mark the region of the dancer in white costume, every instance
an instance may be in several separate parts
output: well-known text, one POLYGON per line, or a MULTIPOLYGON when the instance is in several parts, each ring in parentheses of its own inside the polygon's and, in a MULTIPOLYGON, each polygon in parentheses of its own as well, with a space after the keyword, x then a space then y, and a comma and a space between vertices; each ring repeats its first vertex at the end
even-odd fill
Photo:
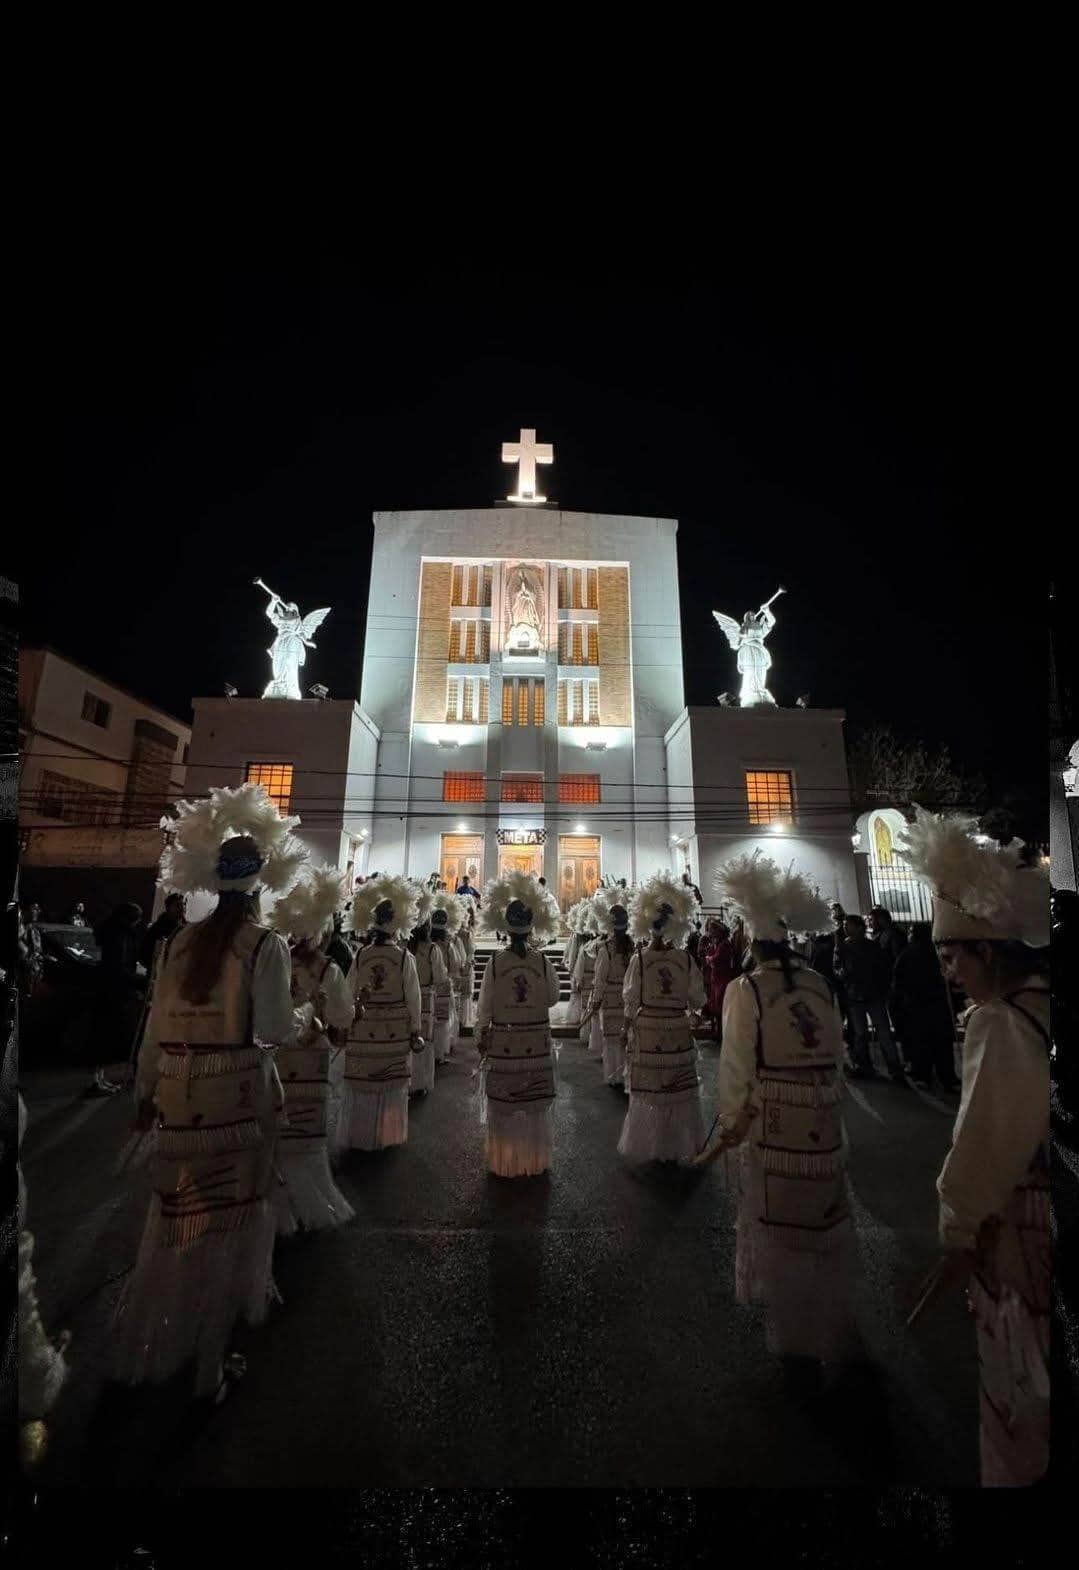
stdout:
POLYGON ((147 1134, 157 1122, 152 1169, 153 1198, 135 1265, 115 1313, 112 1349, 115 1377, 128 1383, 165 1381, 194 1357, 198 1397, 224 1390, 223 1363, 234 1323, 242 1317, 254 1325, 265 1318, 273 1289, 271 1267, 275 1225, 270 1197, 277 1122, 285 1104, 272 1047, 291 1044, 296 1029, 290 992, 291 964, 286 941, 259 921, 259 888, 282 894, 295 879, 306 853, 288 832, 300 820, 283 817, 261 787, 247 784, 234 790, 214 789, 205 801, 180 803, 171 841, 161 858, 161 885, 182 892, 217 891, 219 904, 204 921, 178 928, 159 953, 151 1006, 138 1056, 136 1079, 136 1128, 147 1134))
POLYGON ((581 940, 577 927, 578 920, 583 913, 584 901, 579 901, 566 912, 565 922, 569 929, 569 935, 563 955, 563 966, 570 979, 570 996, 566 1008, 565 1025, 579 1025, 583 1014, 585 1001, 577 988, 574 978, 576 963, 581 944, 581 940))
POLYGON ((600 914, 596 898, 591 896, 584 904, 585 909, 580 919, 580 942, 573 975, 575 989, 584 1007, 580 1029, 580 1039, 588 1045, 589 1056, 598 1059, 602 1057, 603 1039, 598 1010, 591 1010, 590 1006, 594 985, 596 961, 599 942, 600 914))
POLYGON ((458 939, 463 956, 460 1023, 462 1032, 474 1030, 476 1017, 476 1004, 474 994, 475 943, 474 934, 476 919, 476 901, 472 895, 457 895, 464 912, 464 919, 458 939))
POLYGON ((934 888, 933 936, 946 980, 961 987, 972 1001, 963 1041, 962 1088, 951 1148, 937 1182, 943 1257, 936 1276, 940 1286, 968 1283, 968 1300, 975 1319, 980 1370, 981 1485, 1018 1487, 1037 1483, 1048 1470, 1050 1439, 1049 1318, 1051 1258, 1048 1166, 1050 993, 1046 978, 1049 937, 1049 880, 1045 869, 1021 865, 1022 843, 978 845, 974 819, 935 816, 915 808, 915 821, 898 847, 913 869, 934 888))
POLYGON ((819 1382, 822 1364, 839 1362, 853 1350, 853 1283, 857 1268, 857 1248, 850 1214, 841 1113, 843 1040, 841 1018, 828 982, 791 951, 789 935, 826 927, 827 904, 803 875, 780 871, 772 860, 760 855, 734 858, 716 873, 717 898, 742 918, 751 942, 754 969, 728 984, 723 1004, 717 1143, 698 1158, 705 1162, 729 1147, 741 1146, 736 1256, 736 1297, 741 1304, 764 1304, 769 1350, 787 1360, 788 1373, 819 1382))
POLYGON ((339 1225, 353 1218, 354 1211, 336 1185, 330 1171, 330 1136, 338 1133, 344 1054, 332 1046, 327 1030, 343 1032, 351 1025, 355 1010, 351 989, 337 964, 320 947, 332 937, 334 916, 342 895, 340 874, 335 867, 306 868, 296 886, 273 907, 268 924, 292 940, 292 999, 302 1019, 297 1043, 279 1048, 277 1064, 285 1095, 286 1124, 278 1139, 276 1180, 272 1190, 279 1235, 291 1235, 301 1228, 315 1230, 339 1225))
POLYGON ((629 907, 631 934, 641 943, 629 964, 623 988, 627 1025, 635 1034, 629 1060, 630 1086, 628 1110, 617 1149, 632 1161, 676 1161, 686 1165, 694 1159, 704 1138, 696 1048, 688 1012, 701 1009, 705 996, 702 974, 684 946, 693 927, 696 904, 693 891, 667 874, 657 874, 634 891, 629 907))
POLYGON ((551 963, 538 949, 558 931, 559 907, 531 874, 515 871, 489 883, 484 893, 482 917, 485 933, 509 933, 509 947, 493 955, 485 970, 478 1003, 478 1041, 481 1057, 483 1119, 487 1126, 486 1157, 490 1172, 512 1178, 544 1173, 552 1161, 552 1107, 556 1095, 549 1014, 559 995, 558 975, 551 963))
MULTIPOLYGON (((27 1193, 20 1166, 17 1166, 18 1223, 18 1398, 20 1424, 37 1426, 36 1433, 26 1428, 22 1430, 24 1445, 32 1440, 34 1461, 42 1457, 47 1441, 45 1423, 61 1392, 69 1373, 65 1355, 71 1336, 65 1330, 54 1340, 47 1335, 40 1315, 33 1261, 34 1239, 27 1227, 27 1193)), ((21 1096, 17 1096, 18 1141, 21 1147, 27 1125, 27 1112, 21 1096)))
POLYGON ((624 1089, 626 1073, 625 1016, 623 988, 634 947, 629 935, 628 894, 622 889, 604 892, 605 897, 596 902, 601 935, 597 948, 593 988, 589 1008, 598 1014, 601 1028, 603 1073, 607 1084, 624 1089))
POLYGON ((435 896, 430 890, 412 881, 412 889, 416 901, 417 919, 407 946, 415 961, 420 990, 422 1047, 412 1057, 410 1094, 427 1094, 434 1088, 436 1056, 435 1041, 435 998, 437 989, 444 979, 445 961, 440 947, 434 943, 430 925, 435 896))
POLYGON ((463 914, 456 896, 445 891, 441 891, 434 896, 431 931, 433 943, 443 959, 444 975, 435 985, 435 1010, 434 1051, 436 1063, 444 1063, 449 1060, 458 1032, 458 1022, 454 986, 459 989, 463 956, 454 940, 463 920, 463 914))
POLYGON ((343 1091, 340 1147, 375 1150, 406 1143, 408 1134, 408 1102, 412 1060, 422 1049, 420 989, 415 959, 400 941, 415 927, 417 910, 414 887, 403 877, 383 875, 369 880, 354 892, 350 914, 352 930, 371 939, 357 954, 349 974, 358 1013, 349 1033, 343 1091))

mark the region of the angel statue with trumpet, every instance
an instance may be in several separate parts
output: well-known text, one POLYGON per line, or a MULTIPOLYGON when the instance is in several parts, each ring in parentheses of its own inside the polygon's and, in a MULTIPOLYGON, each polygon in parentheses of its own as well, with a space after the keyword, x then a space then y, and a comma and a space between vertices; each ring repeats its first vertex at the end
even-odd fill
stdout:
POLYGON ((301 618, 298 606, 292 602, 285 602, 257 577, 253 582, 271 596, 266 613, 276 629, 276 637, 268 652, 271 659, 272 677, 263 694, 263 698, 301 699, 298 673, 306 658, 306 649, 316 647, 311 637, 329 613, 329 607, 316 610, 301 618))
POLYGON ((775 624, 776 618, 770 607, 779 596, 786 592, 781 586, 774 595, 755 612, 750 611, 745 614, 741 627, 733 618, 714 610, 713 616, 726 636, 731 648, 737 651, 737 669, 742 678, 739 706, 775 705, 776 701, 767 687, 767 674, 773 662, 764 642, 775 624))

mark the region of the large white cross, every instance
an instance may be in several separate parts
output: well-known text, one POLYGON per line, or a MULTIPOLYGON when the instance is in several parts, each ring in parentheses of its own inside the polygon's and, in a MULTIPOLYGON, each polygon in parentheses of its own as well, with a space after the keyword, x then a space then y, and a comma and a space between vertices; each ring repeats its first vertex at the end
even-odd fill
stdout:
POLYGON ((536 464, 553 464, 553 447, 550 443, 536 444, 536 429, 521 429, 519 442, 505 442, 502 446, 502 462, 519 464, 517 493, 508 497, 511 502, 539 505, 547 500, 544 496, 536 494, 536 464))

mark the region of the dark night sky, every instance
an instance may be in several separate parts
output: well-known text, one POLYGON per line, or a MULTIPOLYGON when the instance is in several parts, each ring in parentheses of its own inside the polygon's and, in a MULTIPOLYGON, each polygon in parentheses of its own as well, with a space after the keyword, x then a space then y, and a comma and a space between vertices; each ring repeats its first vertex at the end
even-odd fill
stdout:
POLYGON ((983 302, 969 276, 940 262, 800 266, 794 280, 779 261, 747 283, 589 267, 541 274, 446 269, 377 276, 359 255, 276 272, 157 248, 87 264, 62 289, 54 354, 64 390, 58 523, 20 533, 24 639, 46 641, 184 718, 192 694, 219 694, 226 679, 252 694, 266 681, 264 598, 250 583, 256 573, 306 608, 333 605, 306 673, 339 696, 358 692, 373 510, 490 506, 509 489, 499 445, 527 424, 556 446, 545 490, 564 508, 678 517, 687 701, 705 705, 734 683, 733 658, 709 615, 714 606, 736 616, 786 584, 772 645, 776 697, 847 709, 851 722, 887 721, 902 733, 950 746, 957 763, 1035 805, 1023 820, 1036 833, 1044 791, 1045 665, 1041 645, 1015 642, 1017 597, 1044 626, 1042 574, 1022 583, 985 546, 985 415, 993 384, 983 302))

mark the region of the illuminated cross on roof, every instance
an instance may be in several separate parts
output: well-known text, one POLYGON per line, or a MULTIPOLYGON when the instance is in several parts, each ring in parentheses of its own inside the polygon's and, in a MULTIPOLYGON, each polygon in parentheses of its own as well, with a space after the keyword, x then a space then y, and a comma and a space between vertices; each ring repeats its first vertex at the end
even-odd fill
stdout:
POLYGON ((536 429, 521 429, 519 442, 504 442, 502 446, 502 462, 519 464, 517 493, 507 497, 511 502, 534 505, 545 503, 546 497, 536 494, 536 465, 553 463, 553 447, 550 443, 536 444, 536 429))

